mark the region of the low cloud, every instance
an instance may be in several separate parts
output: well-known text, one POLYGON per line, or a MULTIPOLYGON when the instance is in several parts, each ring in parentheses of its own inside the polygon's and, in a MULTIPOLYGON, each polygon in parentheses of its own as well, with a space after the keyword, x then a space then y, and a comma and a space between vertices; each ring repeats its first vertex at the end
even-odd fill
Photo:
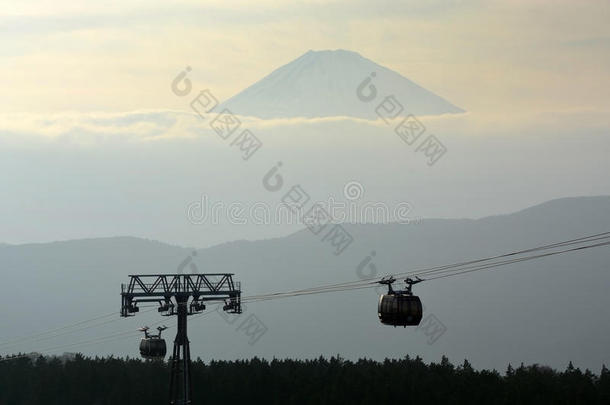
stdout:
MULTIPOLYGON (((96 144, 110 141, 137 142, 161 141, 182 138, 198 138, 216 135, 209 125, 214 114, 203 120, 197 115, 188 111, 162 110, 138 110, 118 113, 104 112, 93 113, 71 112, 48 114, 14 113, 0 114, 0 139, 11 144, 36 140, 59 141, 80 144, 96 144)), ((418 117, 428 131, 443 136, 488 136, 512 134, 516 137, 534 133, 570 132, 587 133, 607 132, 610 126, 607 119, 608 112, 592 110, 569 110, 543 113, 488 114, 470 113, 418 117)), ((288 137, 294 130, 301 135, 309 128, 341 125, 385 129, 392 131, 396 123, 387 123, 382 120, 371 120, 342 116, 338 117, 262 119, 237 115, 242 127, 260 131, 286 128, 288 137)))
POLYGON ((16 141, 33 137, 64 140, 68 138, 78 143, 89 143, 95 140, 104 140, 109 138, 127 140, 152 140, 173 137, 197 136, 193 130, 196 123, 196 117, 189 113, 165 110, 145 110, 120 113, 92 113, 70 112, 51 114, 34 114, 24 113, 0 114, 0 136, 6 140, 16 141))

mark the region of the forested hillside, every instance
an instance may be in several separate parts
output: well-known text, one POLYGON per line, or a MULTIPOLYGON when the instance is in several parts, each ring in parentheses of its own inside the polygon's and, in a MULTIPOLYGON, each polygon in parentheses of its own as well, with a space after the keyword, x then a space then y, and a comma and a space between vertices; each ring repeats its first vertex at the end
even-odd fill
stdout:
MULTIPOLYGON (((311 360, 276 360, 214 361, 207 364, 200 360, 193 362, 193 392, 196 404, 245 403, 370 404, 395 402, 415 404, 542 404, 610 404, 610 373, 604 366, 600 373, 584 372, 570 365, 562 372, 538 365, 511 367, 503 372, 473 369, 468 360, 459 366, 454 366, 444 357, 440 363, 425 364, 420 358, 409 358, 379 362, 364 360, 353 362, 334 357, 311 360)), ((168 374, 167 363, 115 358, 88 358, 78 355, 74 359, 63 361, 57 358, 39 358, 33 360, 27 357, 0 360, 0 404, 14 405, 31 404, 113 404, 164 404, 167 400, 168 374)))

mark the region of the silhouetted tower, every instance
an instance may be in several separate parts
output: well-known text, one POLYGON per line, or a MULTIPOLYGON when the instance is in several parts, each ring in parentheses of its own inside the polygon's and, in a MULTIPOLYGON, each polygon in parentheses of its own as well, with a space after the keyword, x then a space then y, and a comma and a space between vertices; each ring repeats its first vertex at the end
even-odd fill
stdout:
POLYGON ((184 405, 192 403, 192 390, 190 372, 190 349, 187 334, 187 316, 205 311, 205 301, 224 301, 223 310, 230 313, 241 313, 241 292, 239 283, 234 282, 230 273, 218 273, 216 274, 190 274, 130 275, 130 282, 122 285, 122 301, 121 316, 125 317, 132 316, 139 312, 138 303, 147 302, 159 302, 159 311, 165 316, 177 315, 177 330, 171 359, 170 394, 170 405, 184 405))

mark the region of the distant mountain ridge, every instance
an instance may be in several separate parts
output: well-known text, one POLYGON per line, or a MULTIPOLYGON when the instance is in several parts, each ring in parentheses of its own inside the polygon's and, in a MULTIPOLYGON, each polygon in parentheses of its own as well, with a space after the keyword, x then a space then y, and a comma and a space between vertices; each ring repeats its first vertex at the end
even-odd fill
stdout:
MULTIPOLYGON (((237 241, 197 250, 144 239, 125 237, 89 239, 40 244, 4 245, 0 251, 0 305, 8 309, 18 305, 20 311, 4 311, 0 318, 0 354, 37 351, 48 353, 45 348, 61 346, 60 352, 82 350, 86 353, 137 355, 137 338, 113 340, 92 346, 64 347, 66 343, 84 341, 162 321, 171 327, 173 320, 160 318, 155 309, 144 310, 135 317, 81 331, 79 336, 61 335, 59 339, 26 341, 5 347, 1 343, 13 339, 120 309, 120 284, 128 281, 128 274, 175 273, 179 271, 209 273, 234 272, 246 296, 357 280, 367 257, 366 273, 378 276, 481 258, 603 232, 610 231, 610 196, 555 199, 511 214, 474 219, 427 219, 415 224, 344 224, 355 241, 341 256, 335 256, 327 244, 306 229, 282 238, 251 241, 237 241)), ((230 359, 256 356, 305 358, 339 354, 348 358, 370 357, 376 359, 414 355, 437 361, 443 353, 456 362, 468 357, 476 367, 505 367, 506 363, 535 362, 564 367, 568 359, 580 366, 598 370, 602 363, 610 364, 608 307, 610 303, 607 287, 610 283, 610 247, 602 247, 419 284, 415 290, 425 304, 425 314, 434 315, 446 328, 446 333, 431 346, 423 330, 385 327, 378 322, 376 313, 377 291, 370 289, 248 303, 244 315, 233 323, 215 312, 217 308, 210 303, 210 315, 190 321, 189 332, 193 357, 230 359), (250 315, 263 322, 268 332, 253 346, 238 327, 250 315)))
MULTIPOLYGON (((461 109, 396 72, 377 64, 355 52, 344 50, 328 50, 316 51, 310 50, 295 60, 281 67, 226 101, 221 107, 228 108, 235 114, 266 119, 304 117, 308 118, 342 116, 366 119, 378 119, 375 109, 386 96, 394 95, 397 101, 404 107, 400 115, 434 115, 465 112, 461 109), (358 87, 372 74, 370 85, 375 86, 377 97, 369 102, 359 99, 357 95, 358 87)), ((363 91, 370 92, 367 84, 363 91)))

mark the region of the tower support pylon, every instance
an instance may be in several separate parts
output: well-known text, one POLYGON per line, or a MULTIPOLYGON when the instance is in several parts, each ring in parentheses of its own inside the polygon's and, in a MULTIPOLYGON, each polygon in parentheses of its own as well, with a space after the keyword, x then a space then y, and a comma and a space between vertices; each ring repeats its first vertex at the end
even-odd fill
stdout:
POLYGON ((135 315, 139 310, 138 303, 158 302, 159 306, 158 311, 166 316, 177 315, 177 330, 172 355, 169 361, 171 371, 170 378, 169 401, 170 405, 192 405, 192 392, 190 346, 187 334, 187 323, 188 315, 200 313, 206 309, 205 301, 219 301, 223 304, 222 310, 229 313, 241 314, 241 291, 239 282, 234 282, 231 273, 213 273, 209 274, 182 274, 130 275, 130 283, 122 285, 121 295, 122 299, 121 316, 126 317, 135 315))
POLYGON ((189 342, 187 332, 187 303, 187 299, 177 299, 177 333, 174 341, 173 354, 170 360, 171 364, 170 387, 170 405, 186 405, 191 404, 192 392, 190 368, 191 364, 189 342))

